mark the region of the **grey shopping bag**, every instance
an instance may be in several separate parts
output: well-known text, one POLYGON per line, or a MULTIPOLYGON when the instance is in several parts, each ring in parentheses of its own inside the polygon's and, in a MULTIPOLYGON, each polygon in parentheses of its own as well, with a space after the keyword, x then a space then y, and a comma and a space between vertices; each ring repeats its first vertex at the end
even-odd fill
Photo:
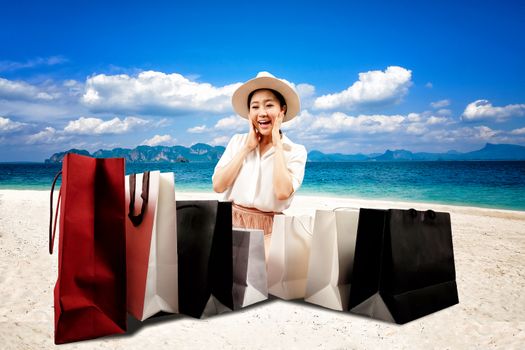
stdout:
POLYGON ((233 228, 232 232, 233 274, 233 286, 232 290, 234 309, 239 309, 247 306, 268 299, 268 294, 267 277, 264 246, 264 234, 263 230, 255 229, 233 228))

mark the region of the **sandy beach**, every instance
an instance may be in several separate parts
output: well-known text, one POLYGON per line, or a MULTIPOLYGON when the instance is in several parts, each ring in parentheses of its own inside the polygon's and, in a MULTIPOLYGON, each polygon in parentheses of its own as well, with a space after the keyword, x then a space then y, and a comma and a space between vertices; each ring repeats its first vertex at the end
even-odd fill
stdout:
MULTIPOLYGON (((114 336, 59 346, 63 349, 217 349, 255 349, 259 348, 280 349, 423 349, 523 349, 525 337, 525 212, 430 204, 303 196, 298 195, 287 214, 314 214, 316 209, 331 209, 337 207, 398 208, 432 209, 451 213, 457 280, 460 304, 401 326, 344 313, 332 311, 298 301, 289 302, 273 299, 239 311, 199 320, 179 315, 172 315, 155 318, 142 323, 129 318, 129 330, 126 335, 114 336)), ((0 190, 0 343, 2 349, 53 349, 53 290, 57 273, 57 255, 49 256, 48 249, 49 191, 0 190)), ((217 194, 177 192, 177 199, 208 199, 219 198, 217 194)))

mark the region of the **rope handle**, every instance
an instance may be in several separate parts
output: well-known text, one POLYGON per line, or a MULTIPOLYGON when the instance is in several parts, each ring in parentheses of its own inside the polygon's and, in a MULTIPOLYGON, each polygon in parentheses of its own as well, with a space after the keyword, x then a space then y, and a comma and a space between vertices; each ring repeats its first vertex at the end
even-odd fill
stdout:
POLYGON ((150 171, 143 172, 142 185, 142 191, 141 196, 142 200, 142 205, 140 213, 138 215, 134 215, 135 204, 136 182, 136 174, 129 174, 129 184, 130 196, 129 209, 128 216, 132 223, 135 227, 141 224, 143 220, 143 217, 146 211, 149 197, 149 185, 150 171))
POLYGON ((55 176, 53 180, 51 189, 50 198, 50 211, 49 234, 49 254, 53 254, 53 249, 55 237, 58 214, 58 211, 60 206, 61 198, 61 189, 59 190, 59 194, 57 206, 55 213, 54 225, 53 222, 53 199, 54 189, 57 181, 59 177, 62 173, 60 170, 55 176))

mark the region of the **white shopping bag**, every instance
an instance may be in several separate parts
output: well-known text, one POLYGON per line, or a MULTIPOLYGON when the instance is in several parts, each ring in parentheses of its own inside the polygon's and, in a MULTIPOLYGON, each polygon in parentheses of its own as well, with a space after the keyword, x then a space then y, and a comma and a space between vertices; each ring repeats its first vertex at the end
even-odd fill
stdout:
POLYGON ((178 313, 178 275, 177 252, 177 228, 174 174, 152 171, 141 174, 126 176, 126 208, 128 215, 126 219, 127 304, 129 313, 141 321, 161 311, 172 313, 178 313), (131 189, 130 177, 135 177, 135 190, 131 189), (133 193, 135 202, 130 204, 133 193))
POLYGON ((312 237, 312 218, 309 216, 297 216, 275 215, 274 219, 270 246, 267 265, 268 273, 268 292, 273 295, 286 300, 303 298, 305 294, 305 290, 311 241, 312 237))
POLYGON ((234 227, 232 231, 233 276, 233 285, 232 290, 234 309, 239 309, 264 300, 268 298, 267 276, 264 243, 264 231, 257 229, 246 229, 234 227))
POLYGON ((332 309, 346 311, 348 307, 350 292, 352 271, 359 214, 359 209, 349 209, 342 210, 316 210, 315 221, 308 270, 308 279, 306 287, 305 301, 332 309))

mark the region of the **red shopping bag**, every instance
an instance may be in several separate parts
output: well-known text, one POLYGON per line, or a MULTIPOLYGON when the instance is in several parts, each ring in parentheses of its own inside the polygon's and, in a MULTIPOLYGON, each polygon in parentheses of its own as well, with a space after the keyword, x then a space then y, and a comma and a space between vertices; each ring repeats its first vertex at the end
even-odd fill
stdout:
MULTIPOLYGON (((126 332, 126 271, 124 167, 124 158, 98 159, 68 153, 63 160, 62 171, 62 183, 59 196, 59 204, 60 209, 58 277, 54 291, 55 327, 55 343, 59 344, 126 332)), ((49 232, 49 250, 52 255, 56 223, 56 216, 54 229, 49 232)), ((53 191, 59 173, 55 178, 51 194, 51 208, 53 191)))

